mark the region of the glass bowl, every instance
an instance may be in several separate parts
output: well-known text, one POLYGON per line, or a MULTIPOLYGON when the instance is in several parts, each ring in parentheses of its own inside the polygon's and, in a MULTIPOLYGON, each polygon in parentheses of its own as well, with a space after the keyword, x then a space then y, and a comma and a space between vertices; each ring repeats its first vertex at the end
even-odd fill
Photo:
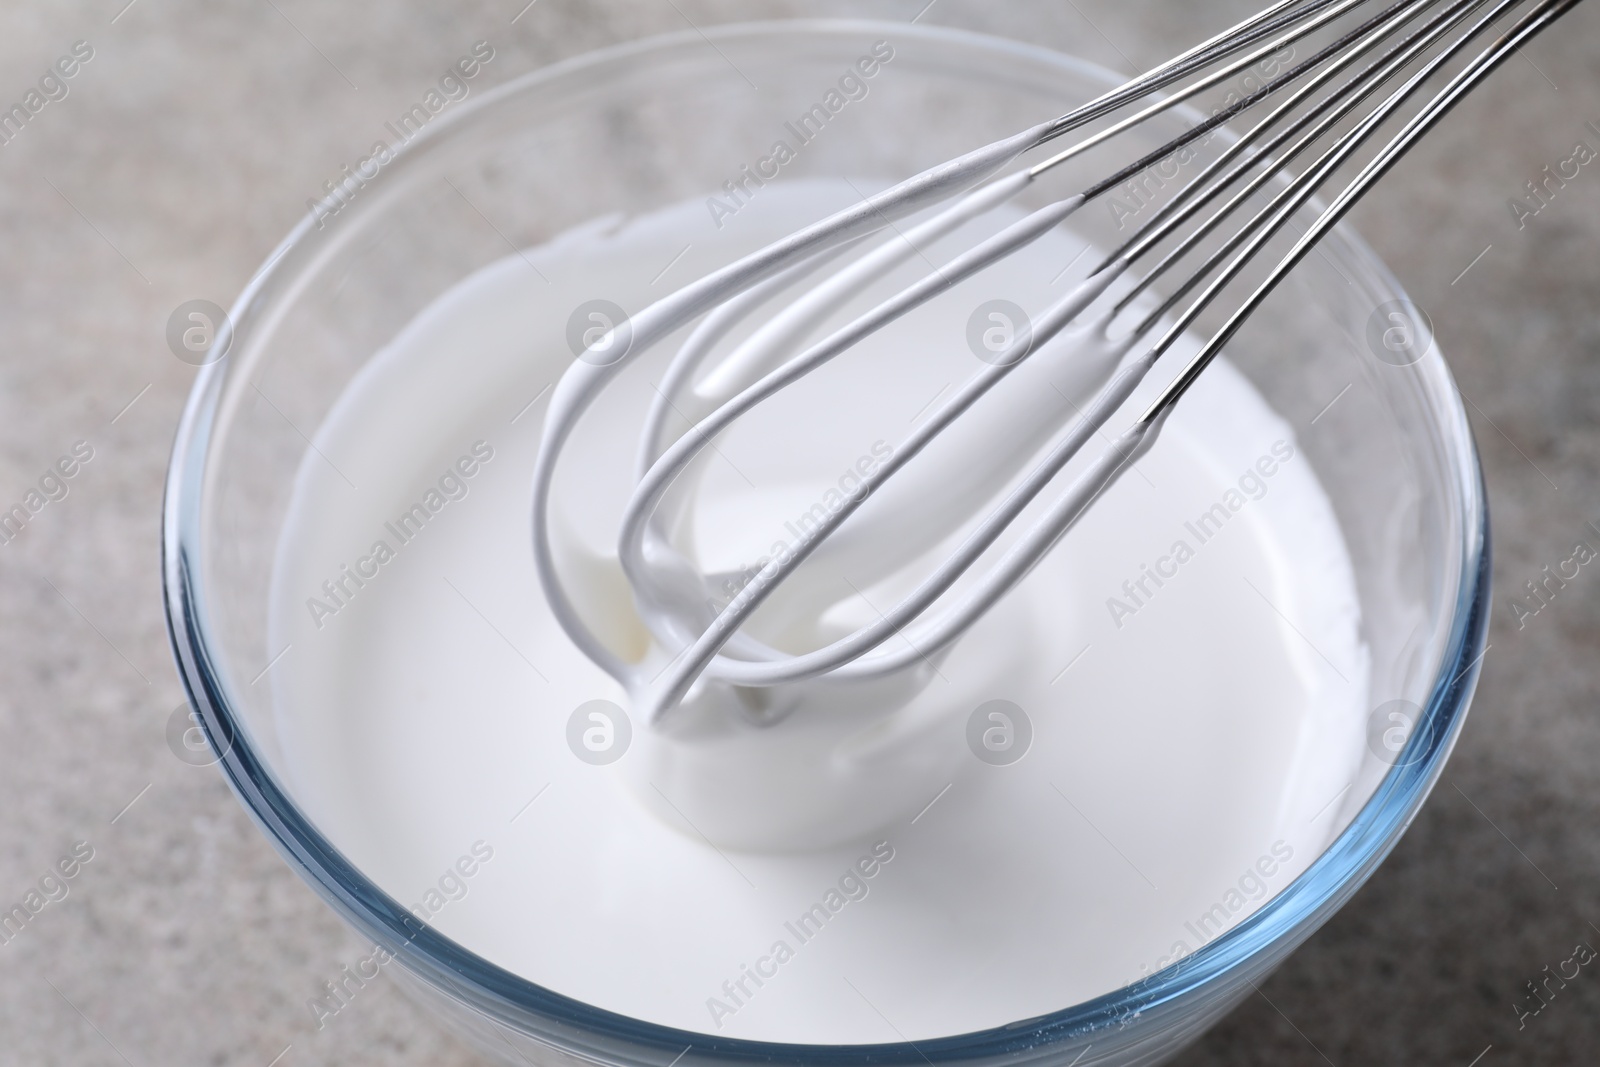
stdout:
MULTIPOLYGON (((1301 445, 1331 499, 1354 565, 1371 663, 1371 757, 1341 803, 1338 835, 1302 875, 1224 934, 1167 968, 1096 999, 992 1029, 914 1043, 815 1046, 729 1039, 661 1027, 573 1000, 491 964, 417 919, 351 864, 297 802, 272 714, 267 609, 272 563, 294 476, 320 422, 365 361, 443 290, 484 265, 601 216, 635 214, 719 191, 766 148, 784 118, 803 113, 874 40, 893 43, 893 75, 872 83, 871 98, 785 165, 783 178, 845 174, 878 186, 1063 111, 1117 83, 1111 74, 1046 49, 950 30, 884 22, 811 21, 733 26, 642 41, 558 64, 455 106, 401 146, 389 130, 331 199, 314 190, 305 217, 238 297, 195 384, 176 437, 164 502, 163 576, 170 635, 182 678, 231 787, 290 865, 353 927, 397 958, 392 973, 489 1055, 511 1062, 637 1064, 1143 1064, 1163 1061, 1217 1020, 1351 897, 1397 842, 1433 786, 1461 728, 1485 643, 1490 542, 1481 473, 1461 403, 1423 317, 1356 236, 1341 228, 1304 262, 1229 347, 1229 355, 1278 412, 1301 429, 1301 445), (1397 323, 1412 331, 1401 346, 1384 343, 1397 323)), ((1125 211, 1085 212, 1081 225, 1101 245, 1178 175, 1154 171, 1120 194, 1125 211)), ((1134 133, 1127 151, 1149 149, 1196 119, 1178 110, 1134 133)))

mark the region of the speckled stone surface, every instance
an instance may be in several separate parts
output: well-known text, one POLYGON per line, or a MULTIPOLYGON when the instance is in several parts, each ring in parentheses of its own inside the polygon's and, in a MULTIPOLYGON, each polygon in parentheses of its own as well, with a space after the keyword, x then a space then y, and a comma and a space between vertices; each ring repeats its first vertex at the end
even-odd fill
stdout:
MULTIPOLYGON (((181 694, 167 650, 156 571, 160 488, 172 431, 194 372, 167 351, 163 326, 175 306, 198 296, 226 303, 303 211, 306 198, 475 39, 490 39, 498 53, 479 85, 496 84, 566 56, 643 35, 748 18, 840 13, 908 20, 928 1, 535 0, 342 5, 296 0, 13 1, 0 8, 0 102, 10 105, 81 39, 94 55, 0 154, 0 500, 19 499, 78 440, 94 455, 0 557, 0 901, 9 907, 82 840, 94 857, 0 954, 0 1065, 473 1064, 481 1061, 381 979, 319 1030, 305 1001, 365 949, 269 848, 214 772, 176 761, 163 734, 181 694)), ((1600 146, 1600 5, 1588 5, 1512 63, 1394 174, 1354 221, 1429 313, 1469 402, 1493 500, 1497 610, 1475 710, 1443 782, 1396 852, 1349 906, 1180 1061, 1189 1067, 1314 1064, 1590 1064, 1600 1055, 1600 973, 1587 969, 1520 1030, 1512 1003, 1582 940, 1600 945, 1600 571, 1587 570, 1520 628, 1508 605, 1543 566, 1568 558, 1578 539, 1600 545, 1600 168, 1587 168, 1520 230, 1506 201, 1581 140, 1600 146)), ((1125 71, 1144 66, 1241 15, 1254 0, 1192 3, 1169 0, 939 0, 921 17, 1073 51, 1125 71)))

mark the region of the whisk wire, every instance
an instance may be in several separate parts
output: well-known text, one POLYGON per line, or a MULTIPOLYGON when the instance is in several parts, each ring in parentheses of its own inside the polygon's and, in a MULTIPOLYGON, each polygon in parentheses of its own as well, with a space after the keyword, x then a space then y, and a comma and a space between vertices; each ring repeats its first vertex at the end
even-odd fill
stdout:
MULTIPOLYGON (((934 608, 1131 398, 1156 364, 1366 142, 1466 48, 1524 0, 1398 0, 1133 164, 1008 225, 793 356, 788 351, 860 289, 963 224, 1016 197, 1043 173, 1102 144, 1334 22, 1367 0, 1279 3, 1073 112, 913 178, 703 279, 641 313, 634 349, 709 310, 671 362, 653 403, 638 456, 638 485, 626 508, 617 553, 651 631, 675 656, 648 682, 609 652, 592 658, 632 687, 651 721, 679 704, 699 679, 764 688, 813 678, 865 680, 933 661, 1025 576, 1156 438, 1175 404, 1280 282, 1378 180, 1463 97, 1511 54, 1581 0, 1540 0, 1436 92, 1366 164, 1144 410, 952 604, 934 608), (1273 107, 1190 179, 1085 280, 1039 315, 1030 334, 962 384, 840 505, 757 571, 719 612, 691 593, 705 578, 667 540, 659 514, 668 493, 713 439, 749 411, 891 323, 1048 233, 1084 205, 1271 99, 1273 107), (1131 265, 1176 238, 1154 265, 1122 289, 1098 319, 1101 331, 1275 179, 1280 187, 1145 314, 1131 331, 1105 346, 1089 375, 1099 389, 1036 461, 913 590, 871 622, 811 652, 790 655, 742 631, 752 613, 882 487, 1004 378, 1098 302, 1131 265), (689 430, 667 443, 666 414, 731 327, 883 226, 955 196, 955 202, 847 265, 785 308, 702 377, 689 430), (993 180, 1007 159, 1196 75, 1195 81, 1027 169, 993 180), (1417 68, 1292 176, 1283 168, 1335 133, 1367 100, 1415 64, 1417 68), (1326 87, 1387 41, 1384 51, 1332 89, 1326 87), (1130 360, 1126 357, 1165 321, 1162 334, 1130 360)), ((535 558, 557 617, 582 648, 599 644, 564 598, 543 527, 554 459, 575 421, 616 370, 574 365, 553 399, 534 483, 535 558)))
POLYGON ((638 355, 684 324, 790 268, 869 235, 895 219, 906 217, 997 171, 1024 152, 1183 77, 1190 70, 1246 46, 1266 34, 1330 6, 1335 0, 1283 0, 1171 61, 1062 116, 940 164, 700 278, 640 312, 631 322, 631 344, 615 361, 574 364, 553 389, 530 488, 533 562, 549 609, 577 648, 609 675, 631 685, 637 672, 603 642, 584 620, 565 587, 550 536, 550 498, 557 462, 579 419, 609 382, 638 355))

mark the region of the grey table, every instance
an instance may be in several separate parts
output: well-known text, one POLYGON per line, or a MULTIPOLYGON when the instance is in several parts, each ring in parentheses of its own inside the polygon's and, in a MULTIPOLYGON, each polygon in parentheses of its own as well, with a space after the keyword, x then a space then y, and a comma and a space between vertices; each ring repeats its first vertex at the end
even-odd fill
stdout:
MULTIPOLYGON (((211 770, 185 766, 168 751, 163 728, 181 694, 168 656, 156 571, 160 486, 173 427, 194 372, 169 354, 162 333, 170 311, 189 298, 228 301, 327 179, 475 39, 491 39, 498 54, 479 87, 613 41, 736 19, 830 13, 932 21, 1028 39, 1131 72, 1239 16, 1256 0, 1184 4, 1174 0, 877 0, 849 5, 831 0, 510 0, 329 6, 305 0, 14 0, 0 9, 0 105, 18 101, 81 40, 92 52, 0 153, 0 501, 19 499, 79 440, 94 451, 20 537, 0 548, 0 902, 8 907, 84 840, 94 854, 0 955, 0 1064, 469 1064, 477 1060, 382 980, 319 1029, 305 1002, 364 949, 274 854, 211 770)), ((1600 1040, 1600 977, 1587 970, 1520 1030, 1512 1002, 1580 942, 1600 943, 1600 847, 1595 832, 1600 759, 1600 568, 1587 568, 1536 616, 1508 610, 1526 582, 1585 542, 1600 547, 1600 250, 1600 163, 1588 165, 1534 216, 1519 218, 1507 202, 1582 142, 1600 148, 1600 4, 1531 47, 1395 173, 1354 221, 1431 315, 1469 403, 1494 503, 1496 616, 1475 710, 1443 782, 1394 855, 1351 904, 1181 1063, 1198 1064, 1524 1064, 1595 1063, 1600 1040)))

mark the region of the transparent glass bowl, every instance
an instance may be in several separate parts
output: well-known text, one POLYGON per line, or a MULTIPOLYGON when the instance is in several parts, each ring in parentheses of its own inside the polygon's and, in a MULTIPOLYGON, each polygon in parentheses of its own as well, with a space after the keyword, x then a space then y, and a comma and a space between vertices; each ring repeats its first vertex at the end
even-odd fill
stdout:
MULTIPOLYGON (((639 213, 715 192, 765 151, 785 119, 805 112, 875 40, 891 41, 894 65, 871 82, 870 99, 805 147, 783 176, 845 175, 880 185, 1067 109, 1115 83, 1110 75, 1071 58, 1018 43, 905 24, 818 21, 737 26, 648 40, 556 65, 457 106, 384 163, 367 164, 337 213, 311 211, 245 289, 217 340, 226 355, 201 370, 176 438, 164 508, 163 571, 169 628, 181 673, 232 788, 291 865, 356 929, 397 956, 395 973, 489 1055, 515 1062, 636 1064, 1153 1063, 1168 1057, 1221 1016, 1352 895, 1396 843, 1437 779, 1463 722, 1485 640, 1490 542, 1480 469, 1459 398, 1423 320, 1379 262, 1346 230, 1335 234, 1299 268, 1228 349, 1274 408, 1302 430, 1300 444, 1333 502, 1355 567, 1372 665, 1374 711, 1404 699, 1421 710, 1399 751, 1390 719, 1375 714, 1371 761, 1343 800, 1342 831, 1310 868, 1247 919, 1172 967, 1095 1000, 984 1032, 896 1045, 814 1046, 721 1039, 640 1022, 570 999, 492 965, 419 922, 351 865, 297 805, 284 771, 264 675, 277 653, 266 641, 268 580, 293 478, 316 427, 362 363, 445 288, 489 263, 601 215, 639 213), (1397 313, 1418 332, 1400 353, 1382 342, 1397 313)), ((1178 111, 1131 135, 1128 156, 1174 135, 1195 117, 1178 111)), ((1073 222, 1104 246, 1116 238, 1119 211, 1087 212, 1073 222)), ((1120 195, 1126 208, 1183 176, 1157 174, 1120 195)), ((1051 182, 1057 196, 1090 171, 1051 182)))

